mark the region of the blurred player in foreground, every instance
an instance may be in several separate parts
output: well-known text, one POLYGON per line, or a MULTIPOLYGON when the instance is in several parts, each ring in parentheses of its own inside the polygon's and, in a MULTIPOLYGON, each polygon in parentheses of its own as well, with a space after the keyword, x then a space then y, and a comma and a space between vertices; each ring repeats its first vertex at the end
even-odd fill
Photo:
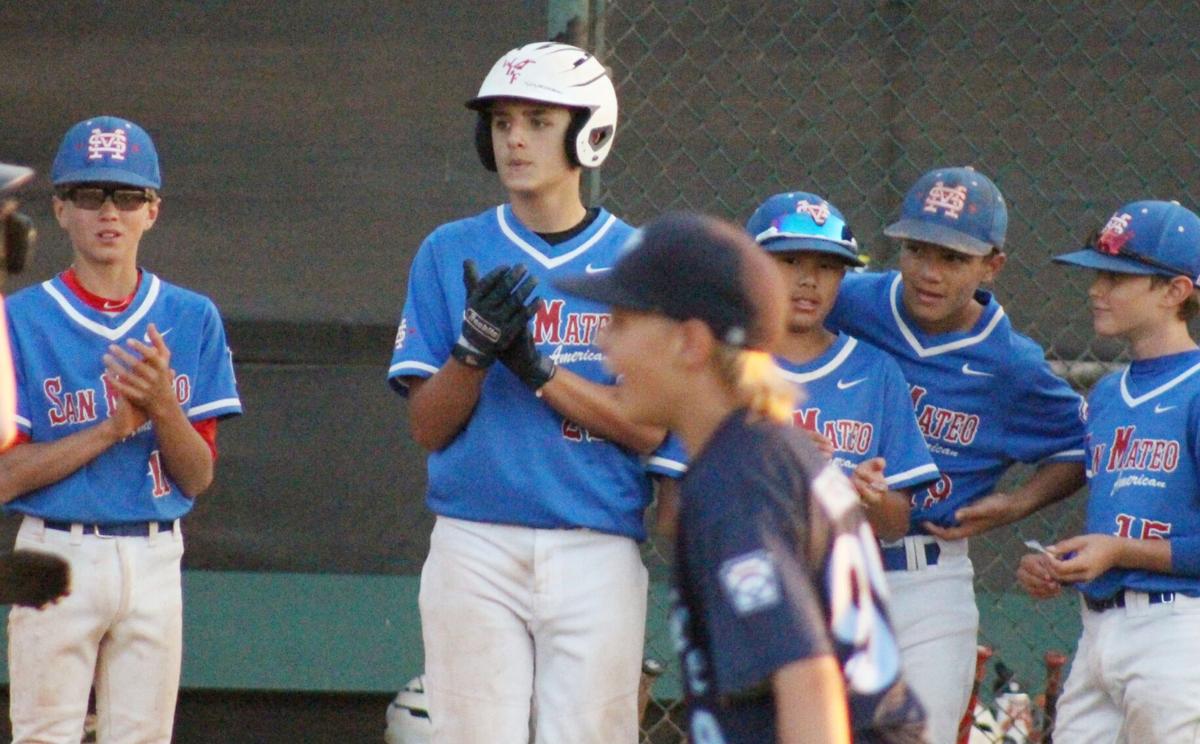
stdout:
MULTIPOLYGON (((64 595, 69 590, 69 568, 62 558, 38 551, 22 550, 0 558, 0 604, 18 604, 33 607, 39 607, 64 595)), ((18 273, 23 269, 36 234, 30 219, 18 211, 16 199, 0 199, 0 289, 8 275, 18 273)), ((0 296, 0 453, 10 447, 16 436, 16 392, 2 296, 0 296)), ((28 168, 0 163, 0 195, 32 178, 33 171, 28 168)))
POLYGON ((862 267, 857 242, 839 209, 818 195, 802 192, 791 192, 774 195, 761 204, 748 221, 745 229, 771 255, 784 278, 788 295, 786 329, 773 351, 786 377, 802 386, 803 394, 793 415, 795 425, 821 433, 832 445, 834 461, 849 475, 859 493, 872 526, 883 540, 901 539, 909 530, 910 490, 936 481, 939 476, 914 416, 909 389, 895 361, 881 351, 846 334, 829 332, 823 325, 848 267, 862 267))
POLYGON ((420 601, 425 655, 425 687, 435 743, 527 744, 532 710, 537 743, 632 744, 638 740, 637 706, 647 603, 647 573, 638 551, 651 492, 650 472, 679 474, 683 464, 644 459, 664 442, 664 428, 631 423, 619 409, 613 382, 593 341, 610 316, 605 306, 552 292, 547 279, 565 274, 608 271, 632 228, 602 208, 582 205, 581 170, 600 166, 611 148, 617 122, 617 99, 606 69, 595 57, 573 46, 544 42, 513 49, 495 63, 469 107, 477 112, 476 146, 484 167, 497 173, 510 201, 479 215, 443 225, 426 239, 415 256, 389 374, 390 383, 408 399, 410 430, 417 443, 429 451, 427 504, 437 516, 421 578, 420 601), (530 294, 540 280, 539 301, 530 294))
POLYGON ((910 533, 900 541, 883 546, 894 619, 903 652, 906 675, 929 713, 930 737, 934 744, 953 744, 969 698, 975 666, 979 616, 973 589, 973 570, 966 538, 1021 518, 1076 491, 1083 484, 1083 432, 1080 397, 1048 367, 1042 348, 1013 329, 1000 303, 981 286, 993 281, 1002 268, 1008 215, 1004 199, 992 181, 970 167, 934 169, 917 180, 904 197, 898 221, 887 227, 884 234, 900 240, 899 272, 849 274, 845 277, 827 324, 870 343, 896 359, 910 388, 917 421, 942 477, 935 484, 913 493, 910 533), (1038 464, 1035 472, 1012 492, 992 492, 1008 467, 1017 461, 1038 464))
POLYGON ((853 488, 840 470, 812 446, 806 433, 791 426, 795 386, 782 376, 767 351, 782 333, 786 299, 782 279, 768 257, 739 228, 709 217, 670 214, 651 223, 633 238, 612 271, 557 281, 563 290, 613 306, 613 319, 600 340, 609 367, 622 378, 618 390, 623 409, 635 421, 668 428, 680 436, 692 461, 682 484, 671 626, 680 655, 689 705, 687 729, 692 742, 899 742, 920 741, 923 724, 920 706, 901 681, 899 650, 887 617, 886 588, 875 540, 853 488))
POLYGON ((1017 574, 1020 584, 1036 598, 1058 596, 1063 583, 1077 584, 1082 596, 1082 635, 1058 708, 1054 744, 1101 744, 1105 742, 1190 742, 1200 740, 1200 469, 1200 352, 1187 327, 1198 311, 1196 287, 1200 279, 1200 217, 1175 202, 1141 201, 1122 206, 1084 249, 1056 257, 1056 261, 1096 271, 1088 293, 1096 334, 1127 342, 1133 362, 1099 381, 1090 393, 1086 410, 1089 492, 1085 532, 1023 558, 1017 574))
POLYGON ((138 244, 159 216, 161 179, 156 151, 147 132, 125 119, 103 116, 80 122, 67 131, 52 167, 54 215, 71 240, 74 261, 63 273, 8 298, 9 324, 17 381, 18 443, 0 457, 0 497, 8 511, 24 515, 16 546, 52 552, 69 562, 74 586, 66 599, 41 611, 17 607, 9 614, 10 711, 15 742, 75 744, 81 740, 90 691, 94 682, 100 742, 170 742, 181 663, 182 608, 180 562, 184 546, 179 522, 214 478, 216 420, 242 411, 221 319, 212 302, 139 268, 138 244))

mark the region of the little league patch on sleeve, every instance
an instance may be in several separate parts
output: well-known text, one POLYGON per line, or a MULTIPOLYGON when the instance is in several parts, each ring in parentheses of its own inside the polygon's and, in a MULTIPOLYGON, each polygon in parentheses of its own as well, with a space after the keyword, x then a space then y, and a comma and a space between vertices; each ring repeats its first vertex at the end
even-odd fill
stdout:
POLYGON ((722 564, 719 570, 719 574, 724 591, 736 614, 747 615, 774 606, 781 601, 780 582, 773 562, 765 550, 759 550, 729 559, 722 564))

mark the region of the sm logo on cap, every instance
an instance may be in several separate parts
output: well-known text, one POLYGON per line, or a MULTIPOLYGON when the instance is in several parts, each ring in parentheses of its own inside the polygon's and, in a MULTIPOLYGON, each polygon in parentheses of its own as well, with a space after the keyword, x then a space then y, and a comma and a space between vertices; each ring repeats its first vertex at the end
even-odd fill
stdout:
POLYGON ((828 204, 823 202, 811 203, 806 200, 801 200, 796 203, 795 212, 798 214, 806 214, 818 225, 824 225, 831 213, 828 204))
POLYGON ((933 185, 924 201, 923 211, 931 214, 936 213, 939 209, 943 210, 948 218, 958 219, 967 202, 968 189, 964 184, 952 188, 946 187, 940 179, 933 185))
POLYGON ((126 130, 119 128, 111 132, 105 132, 96 127, 92 132, 88 140, 88 160, 99 160, 108 155, 112 160, 124 161, 128 146, 126 130))

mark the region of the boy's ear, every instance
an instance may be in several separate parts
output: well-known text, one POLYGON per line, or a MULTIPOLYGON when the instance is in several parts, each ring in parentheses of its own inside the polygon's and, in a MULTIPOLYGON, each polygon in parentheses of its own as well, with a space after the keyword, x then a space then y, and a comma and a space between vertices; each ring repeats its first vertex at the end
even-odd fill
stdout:
POLYGON ((982 281, 986 283, 993 282, 1004 266, 1007 260, 1007 255, 1002 251, 996 250, 984 258, 983 262, 986 270, 985 275, 982 281))
POLYGON ((1175 276, 1166 284, 1167 290, 1164 297, 1170 306, 1177 307, 1183 304, 1190 297, 1196 288, 1188 277, 1180 276, 1175 276))
POLYGON ((678 356, 687 369, 699 369, 707 365, 714 351, 716 341, 711 330, 706 323, 697 319, 690 319, 680 324, 681 331, 678 336, 679 342, 678 356))

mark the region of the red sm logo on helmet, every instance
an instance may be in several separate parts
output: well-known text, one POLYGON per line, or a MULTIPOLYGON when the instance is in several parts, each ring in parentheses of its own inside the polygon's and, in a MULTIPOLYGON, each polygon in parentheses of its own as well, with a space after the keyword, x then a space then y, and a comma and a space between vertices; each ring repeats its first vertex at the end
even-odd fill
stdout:
POLYGON ((514 83, 517 78, 525 66, 534 62, 532 59, 527 58, 515 62, 506 60, 504 63, 505 72, 508 76, 510 83, 514 83))

